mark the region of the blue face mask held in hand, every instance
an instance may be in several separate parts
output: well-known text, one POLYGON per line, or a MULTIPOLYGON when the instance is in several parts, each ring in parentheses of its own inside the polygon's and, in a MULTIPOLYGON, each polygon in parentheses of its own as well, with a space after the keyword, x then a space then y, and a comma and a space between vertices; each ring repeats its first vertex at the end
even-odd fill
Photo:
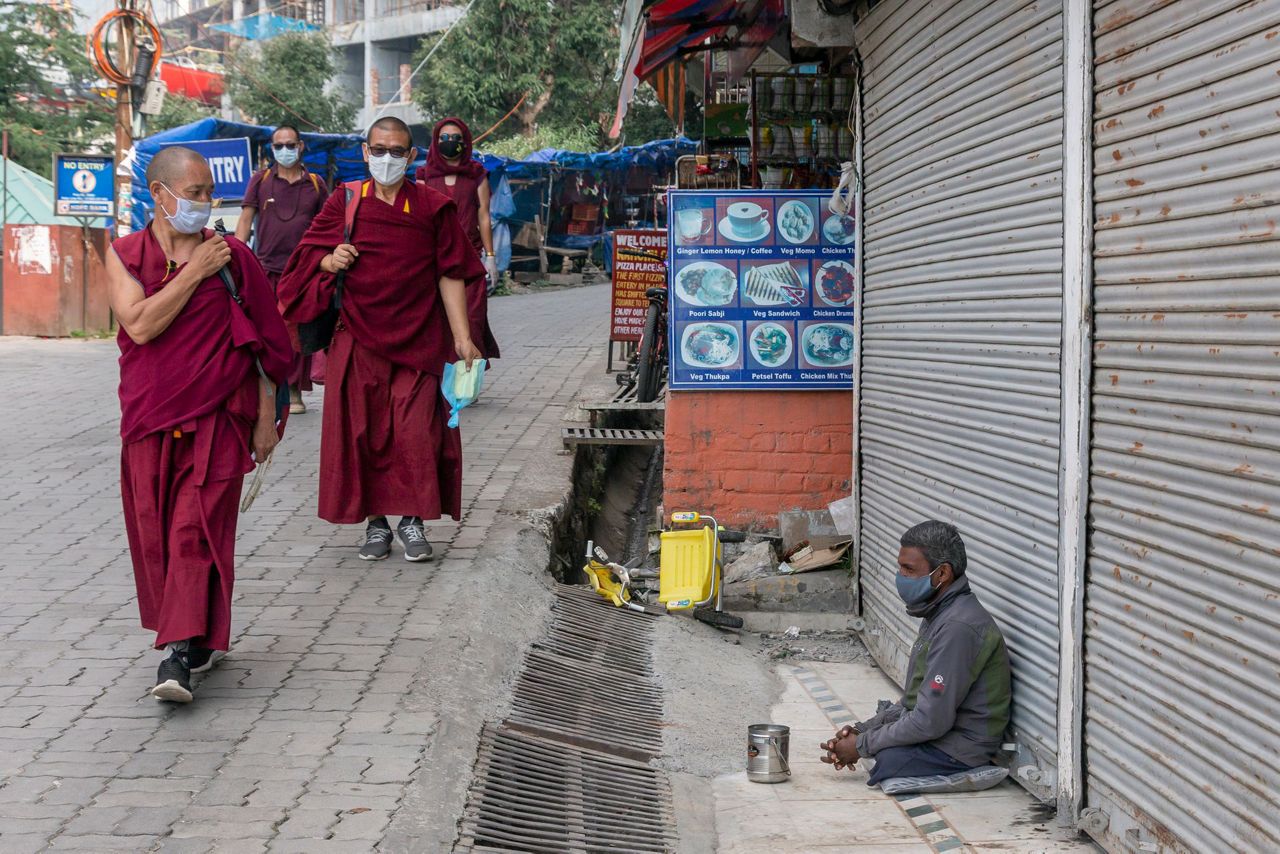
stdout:
POLYGON ((449 363, 445 365, 441 383, 441 390, 451 409, 447 425, 451 428, 458 428, 460 411, 474 401, 479 396, 486 364, 485 359, 475 359, 469 372, 464 362, 449 363))

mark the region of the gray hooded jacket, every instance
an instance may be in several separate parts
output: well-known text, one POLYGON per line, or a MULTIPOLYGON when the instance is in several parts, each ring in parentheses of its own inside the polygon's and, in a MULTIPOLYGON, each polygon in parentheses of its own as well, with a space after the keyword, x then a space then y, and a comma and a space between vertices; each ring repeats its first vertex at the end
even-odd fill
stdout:
POLYGON ((960 578, 937 600, 918 610, 908 609, 913 616, 924 617, 910 657, 906 691, 899 702, 865 722, 856 724, 858 753, 870 757, 887 748, 929 743, 960 762, 976 767, 988 763, 998 750, 1010 720, 1011 678, 1008 653, 999 628, 971 590, 967 576, 960 578))

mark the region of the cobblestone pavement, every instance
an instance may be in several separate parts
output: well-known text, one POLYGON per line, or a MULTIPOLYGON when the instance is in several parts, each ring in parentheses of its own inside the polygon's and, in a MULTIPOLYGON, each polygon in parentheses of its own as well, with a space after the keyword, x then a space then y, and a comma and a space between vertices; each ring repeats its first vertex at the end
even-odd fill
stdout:
MULTIPOLYGON (((0 782, 0 851, 327 852, 390 850, 440 851, 450 829, 424 844, 411 811, 431 808, 420 779, 442 714, 436 705, 444 683, 422 669, 452 630, 440 599, 452 578, 463 584, 517 477, 548 445, 557 446, 562 416, 585 376, 599 374, 608 307, 606 287, 497 299, 490 310, 505 356, 487 376, 483 404, 464 413, 465 462, 464 520, 433 524, 429 534, 441 559, 425 567, 393 558, 372 566, 354 558, 358 529, 331 525, 315 517, 321 390, 307 396, 313 411, 293 419, 262 495, 240 522, 232 653, 197 689, 197 702, 181 708, 157 703, 147 696, 159 659, 138 619, 119 500, 115 342, 0 340, 0 782)), ((446 771, 458 781, 469 777, 469 763, 446 771)))

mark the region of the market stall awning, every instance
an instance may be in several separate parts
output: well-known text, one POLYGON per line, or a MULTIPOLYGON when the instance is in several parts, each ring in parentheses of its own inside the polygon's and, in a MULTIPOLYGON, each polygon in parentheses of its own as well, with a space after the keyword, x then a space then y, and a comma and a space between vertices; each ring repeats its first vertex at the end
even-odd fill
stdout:
POLYGON ((648 10, 640 58, 636 71, 639 79, 645 79, 696 45, 725 36, 731 27, 745 27, 749 22, 749 16, 758 3, 735 0, 662 0, 648 10))
POLYGON ((623 8, 619 62, 615 75, 620 84, 618 107, 610 136, 618 137, 631 99, 640 80, 650 79, 672 63, 693 52, 715 48, 732 52, 731 72, 743 74, 784 22, 786 13, 784 0, 659 0, 645 9, 645 0, 627 0, 623 8))

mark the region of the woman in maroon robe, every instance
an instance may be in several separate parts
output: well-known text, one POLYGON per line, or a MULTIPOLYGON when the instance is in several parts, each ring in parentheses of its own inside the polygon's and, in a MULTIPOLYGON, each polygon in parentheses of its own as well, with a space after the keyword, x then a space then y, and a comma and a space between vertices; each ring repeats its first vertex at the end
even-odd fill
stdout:
MULTIPOLYGON (((473 159, 473 141, 469 127, 461 119, 450 117, 440 121, 434 127, 426 163, 415 172, 416 181, 436 190, 455 202, 460 223, 469 241, 483 259, 486 270, 496 283, 497 272, 490 216, 490 190, 486 171, 483 165, 473 159)), ((485 357, 490 359, 500 357, 499 348, 490 328, 487 315, 487 290, 482 286, 468 288, 468 311, 471 319, 473 339, 485 357)))
POLYGON ((211 665, 215 652, 229 648, 236 514, 243 476, 269 455, 278 438, 274 388, 285 380, 292 366, 292 348, 263 269, 248 247, 231 237, 226 240, 203 228, 214 183, 207 163, 193 150, 174 146, 155 155, 146 175, 161 215, 141 231, 115 241, 107 259, 109 297, 119 323, 122 498, 142 624, 156 633, 155 646, 173 653, 161 665, 153 696, 164 701, 190 702, 190 673, 211 665), (240 299, 238 305, 218 271, 228 267, 240 299))

